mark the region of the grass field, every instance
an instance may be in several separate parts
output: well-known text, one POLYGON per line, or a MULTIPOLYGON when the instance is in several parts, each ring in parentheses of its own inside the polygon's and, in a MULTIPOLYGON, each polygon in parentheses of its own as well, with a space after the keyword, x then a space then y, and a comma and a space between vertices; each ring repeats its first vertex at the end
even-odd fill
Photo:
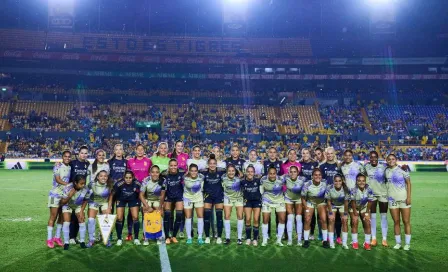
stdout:
MULTIPOLYGON (((411 174, 413 187, 412 220, 412 250, 408 252, 378 247, 369 252, 362 250, 342 250, 339 246, 335 250, 323 249, 316 240, 309 249, 290 247, 279 248, 271 244, 267 248, 257 247, 238 246, 234 243, 228 246, 213 244, 200 246, 196 244, 187 246, 184 239, 177 245, 168 245, 168 255, 172 271, 203 271, 207 270, 222 271, 325 271, 448 271, 448 254, 445 247, 448 241, 448 221, 446 217, 448 209, 448 173, 426 173, 411 174)), ((82 249, 78 246, 72 246, 69 251, 63 251, 62 248, 48 249, 45 244, 48 215, 47 206, 47 195, 51 185, 51 171, 20 171, 0 170, 0 241, 3 248, 0 254, 0 271, 152 271, 161 271, 161 264, 158 246, 153 243, 147 247, 138 247, 126 243, 121 247, 106 248, 101 244, 89 249, 82 249)), ((389 245, 394 244, 392 223, 389 215, 389 245)), ((364 235, 360 235, 361 243, 364 235)), ((232 229, 234 235, 236 230, 232 229)))

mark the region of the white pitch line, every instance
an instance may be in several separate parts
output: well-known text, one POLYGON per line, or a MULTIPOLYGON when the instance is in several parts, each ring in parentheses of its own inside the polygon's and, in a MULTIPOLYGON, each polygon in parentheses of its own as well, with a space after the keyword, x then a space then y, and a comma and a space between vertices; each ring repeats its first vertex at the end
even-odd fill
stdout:
POLYGON ((166 247, 166 245, 167 244, 163 243, 159 245, 159 250, 161 267, 161 271, 164 272, 169 272, 173 271, 171 269, 169 258, 166 247))

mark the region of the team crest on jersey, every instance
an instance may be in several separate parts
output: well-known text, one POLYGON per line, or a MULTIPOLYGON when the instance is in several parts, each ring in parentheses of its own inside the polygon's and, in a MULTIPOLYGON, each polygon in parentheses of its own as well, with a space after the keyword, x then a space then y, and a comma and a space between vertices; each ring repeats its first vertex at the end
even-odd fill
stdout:
POLYGON ((184 161, 187 159, 184 157, 182 157, 181 160, 184 161))
POLYGON ((256 187, 258 185, 256 181, 254 184, 256 187))
POLYGON ((145 160, 144 164, 145 168, 147 166, 147 162, 145 160))

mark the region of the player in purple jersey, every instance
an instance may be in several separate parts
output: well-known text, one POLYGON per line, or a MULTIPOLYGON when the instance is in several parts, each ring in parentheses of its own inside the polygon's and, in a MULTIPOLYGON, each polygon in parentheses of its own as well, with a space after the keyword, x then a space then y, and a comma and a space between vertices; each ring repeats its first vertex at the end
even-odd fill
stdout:
POLYGON ((237 176, 238 176, 242 177, 243 173, 243 166, 245 162, 245 160, 241 158, 240 157, 240 150, 237 144, 234 144, 231 149, 231 157, 230 157, 225 160, 227 166, 232 165, 236 168, 237 172, 237 176))
MULTIPOLYGON (((81 146, 78 155, 76 159, 71 161, 70 164, 71 169, 70 176, 72 182, 76 175, 80 175, 87 179, 88 169, 90 164, 87 159, 88 155, 88 146, 81 146)), ((76 238, 78 234, 79 228, 79 224, 78 219, 74 212, 73 212, 71 216, 70 233, 70 244, 76 244, 76 238)))
POLYGON ((62 227, 63 218, 62 217, 62 210, 60 206, 60 200, 61 202, 64 187, 70 182, 70 167, 71 151, 64 151, 62 155, 62 162, 55 165, 53 169, 53 185, 51 190, 49 194, 49 200, 48 205, 50 212, 50 217, 48 221, 47 232, 47 246, 50 248, 54 248, 54 242, 59 246, 63 246, 62 240, 60 238, 62 227), (57 218, 58 219, 56 233, 54 238, 52 237, 54 224, 57 218))
POLYGON ((123 177, 126 170, 127 161, 124 157, 124 153, 123 146, 122 144, 116 144, 114 147, 114 155, 108 160, 110 171, 110 176, 114 182, 114 183, 121 179, 123 177))
POLYGON ((370 243, 371 237, 371 222, 370 220, 371 204, 373 200, 373 192, 367 184, 365 174, 359 173, 356 177, 356 184, 355 188, 351 189, 350 194, 350 204, 349 209, 351 221, 352 243, 352 248, 356 250, 359 248, 358 241, 358 227, 359 219, 361 219, 363 228, 365 235, 365 241, 363 245, 364 249, 370 251, 371 249, 370 243))
POLYGON ((241 183, 241 187, 243 192, 244 202, 244 208, 246 231, 246 245, 258 246, 259 227, 259 223, 261 208, 262 204, 261 199, 262 198, 260 190, 261 183, 259 178, 255 178, 255 169, 252 165, 248 165, 246 169, 246 175, 245 179, 241 183), (253 240, 251 240, 251 235, 252 229, 253 227, 253 240), (253 216, 253 226, 252 223, 252 214, 253 216))
POLYGON ((183 209, 184 211, 183 200, 183 179, 184 173, 179 171, 178 164, 176 159, 171 159, 169 162, 168 171, 164 173, 165 177, 165 183, 166 195, 164 205, 164 217, 163 215, 164 223, 164 229, 166 240, 166 244, 174 243, 178 243, 176 236, 179 229, 184 216, 183 209), (176 215, 174 225, 172 228, 172 235, 170 235, 170 230, 173 223, 171 220, 171 211, 173 204, 176 211, 176 215))

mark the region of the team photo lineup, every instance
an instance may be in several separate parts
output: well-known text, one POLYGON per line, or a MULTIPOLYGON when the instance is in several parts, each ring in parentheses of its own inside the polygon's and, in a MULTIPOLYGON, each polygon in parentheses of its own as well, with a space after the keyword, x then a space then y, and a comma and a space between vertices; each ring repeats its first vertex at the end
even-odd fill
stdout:
MULTIPOLYGON (((73 161, 71 151, 63 151, 62 161, 54 166, 53 187, 49 194, 48 206, 50 210, 47 243, 47 247, 62 246, 68 251, 70 244, 79 243, 82 248, 94 247, 96 219, 97 213, 106 214, 117 213, 115 246, 123 245, 123 227, 128 230, 126 240, 141 246, 140 220, 144 218, 139 214, 160 213, 163 217, 163 233, 144 233, 142 245, 149 245, 149 240, 157 240, 157 243, 178 244, 177 235, 185 227, 186 244, 193 244, 193 215, 197 221, 197 244, 231 244, 230 214, 235 210, 237 217, 237 245, 258 246, 261 220, 261 246, 268 246, 269 227, 276 233, 273 244, 282 247, 285 235, 288 247, 293 245, 308 248, 313 237, 317 218, 319 237, 324 248, 335 249, 337 243, 344 249, 349 249, 348 242, 349 225, 351 237, 350 248, 359 249, 358 234, 358 225, 360 221, 366 238, 361 247, 368 251, 379 243, 388 248, 388 209, 394 223, 395 249, 410 250, 411 234, 410 216, 411 212, 411 186, 410 175, 398 165, 397 157, 393 154, 386 155, 386 163, 379 162, 377 151, 370 152, 368 161, 364 165, 353 160, 353 151, 344 150, 342 161, 337 160, 334 148, 301 149, 298 161, 298 150, 288 149, 286 161, 279 160, 276 147, 268 147, 268 159, 259 162, 256 150, 249 150, 247 160, 241 157, 239 145, 232 145, 230 158, 223 158, 219 145, 214 145, 208 158, 203 158, 201 146, 193 146, 191 156, 184 152, 184 143, 177 140, 171 153, 167 142, 159 142, 157 151, 150 157, 145 156, 149 151, 141 144, 137 145, 134 157, 126 159, 122 144, 115 145, 113 156, 107 161, 105 151, 101 149, 94 151, 95 159, 92 164, 86 159, 89 151, 87 146, 82 146, 73 161), (380 215, 381 235, 377 242, 377 206, 380 215), (278 225, 270 227, 271 213, 275 214, 278 225), (315 154, 324 152, 320 162, 315 154), (401 244, 403 226, 405 242, 401 244), (52 235, 56 224, 56 234, 52 235), (225 239, 221 239, 224 229, 225 239)), ((112 246, 112 237, 108 238, 107 246, 112 246)))
POLYGON ((447 237, 448 155, 448 0, 119 0, 0 0, 0 246, 0 272, 135 271, 190 272, 293 271, 405 271, 448 271, 447 237))

